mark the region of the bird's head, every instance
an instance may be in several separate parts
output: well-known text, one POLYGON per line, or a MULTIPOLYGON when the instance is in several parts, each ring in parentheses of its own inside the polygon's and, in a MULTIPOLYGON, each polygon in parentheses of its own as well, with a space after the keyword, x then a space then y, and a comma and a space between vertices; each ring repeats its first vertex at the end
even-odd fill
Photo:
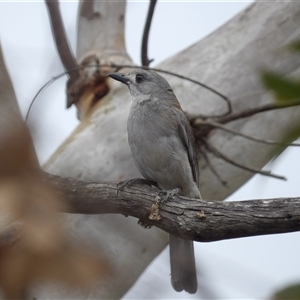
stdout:
POLYGON ((155 96, 167 92, 172 92, 172 89, 168 82, 160 75, 152 71, 141 69, 137 69, 127 74, 119 73, 111 73, 107 75, 112 78, 121 82, 127 85, 133 98, 140 96, 147 96, 145 95, 155 96))

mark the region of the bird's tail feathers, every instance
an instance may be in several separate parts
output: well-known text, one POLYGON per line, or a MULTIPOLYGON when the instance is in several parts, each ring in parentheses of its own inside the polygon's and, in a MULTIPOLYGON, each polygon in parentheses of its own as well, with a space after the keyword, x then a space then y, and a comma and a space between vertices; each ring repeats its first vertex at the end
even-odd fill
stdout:
POLYGON ((193 242, 188 240, 185 240, 173 235, 170 235, 170 254, 171 276, 171 282, 174 289, 179 292, 183 290, 187 292, 192 294, 196 293, 198 285, 197 282, 197 278, 195 262, 193 242))

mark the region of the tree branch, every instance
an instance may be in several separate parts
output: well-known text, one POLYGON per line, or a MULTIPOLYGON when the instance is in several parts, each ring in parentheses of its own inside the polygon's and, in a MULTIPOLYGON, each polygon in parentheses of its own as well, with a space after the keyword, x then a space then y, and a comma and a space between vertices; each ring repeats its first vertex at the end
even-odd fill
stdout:
POLYGON ((48 174, 46 178, 60 190, 67 202, 69 209, 64 212, 80 214, 121 214, 136 217, 167 232, 187 239, 204 242, 208 242, 242 237, 300 231, 300 198, 284 198, 231 202, 215 201, 195 200, 175 195, 172 200, 164 204, 160 204, 159 189, 142 184, 136 184, 130 188, 126 188, 118 193, 117 183, 105 182, 95 183, 78 181, 74 179, 68 179, 48 174), (160 218, 148 219, 155 211, 160 218))
MULTIPOLYGON (((219 115, 203 116, 197 115, 189 116, 190 121, 196 124, 197 127, 197 122, 201 122, 202 119, 215 118, 226 116, 232 113, 232 108, 230 99, 215 89, 201 82, 183 75, 166 70, 162 69, 155 68, 151 68, 147 66, 140 66, 125 64, 117 64, 113 63, 107 64, 101 64, 91 64, 77 65, 70 69, 66 69, 65 72, 59 74, 53 77, 49 80, 42 86, 34 97, 31 103, 27 112, 26 119, 27 120, 31 109, 36 99, 43 90, 49 86, 56 80, 60 78, 65 75, 72 74, 76 69, 79 73, 81 69, 91 68, 95 68, 97 72, 102 73, 99 68, 115 68, 115 72, 117 72, 123 68, 143 68, 149 70, 151 70, 165 74, 171 75, 181 79, 189 81, 206 89, 217 95, 226 102, 227 106, 227 111, 219 115)), ((70 107, 74 100, 69 100, 67 106, 70 107)), ((74 98, 74 95, 70 97, 74 98)), ((212 129, 211 125, 209 129, 212 129)), ((207 134, 208 132, 204 133, 207 134)))
POLYGON ((280 175, 274 174, 270 171, 266 171, 256 168, 244 165, 245 164, 240 163, 233 159, 228 156, 229 155, 224 154, 215 147, 210 143, 206 142, 206 145, 207 149, 217 157, 235 166, 253 173, 260 174, 262 175, 271 177, 282 180, 287 180, 285 177, 280 175))
POLYGON ((51 23, 51 27, 53 36, 55 40, 55 42, 60 58, 65 70, 72 70, 67 74, 69 74, 71 82, 75 82, 79 77, 79 70, 77 67, 77 63, 75 58, 70 48, 66 35, 59 9, 59 4, 57 0, 45 0, 47 5, 48 10, 51 23))
POLYGON ((143 66, 147 66, 148 68, 149 64, 154 60, 148 58, 148 40, 151 24, 153 15, 157 0, 151 0, 149 4, 149 7, 146 21, 144 29, 142 41, 141 56, 141 61, 143 66))
MULTIPOLYGON (((299 147, 300 143, 288 143, 270 140, 265 140, 256 138, 232 129, 226 126, 219 123, 208 120, 204 120, 198 119, 196 124, 192 124, 200 127, 201 125, 209 131, 212 129, 210 128, 216 129, 220 129, 238 136, 242 137, 246 139, 265 144, 272 145, 290 146, 299 147), (211 126, 211 128, 208 127, 211 126)), ((195 134, 196 138, 198 137, 195 134)), ((197 133, 199 132, 198 130, 197 133)))
POLYGON ((299 99, 295 99, 295 100, 287 102, 281 103, 278 102, 272 103, 257 107, 246 109, 245 110, 228 115, 220 117, 216 120, 215 119, 216 122, 224 124, 230 122, 243 118, 249 117, 255 115, 259 113, 268 111, 273 110, 291 107, 298 106, 300 105, 300 103, 299 99))

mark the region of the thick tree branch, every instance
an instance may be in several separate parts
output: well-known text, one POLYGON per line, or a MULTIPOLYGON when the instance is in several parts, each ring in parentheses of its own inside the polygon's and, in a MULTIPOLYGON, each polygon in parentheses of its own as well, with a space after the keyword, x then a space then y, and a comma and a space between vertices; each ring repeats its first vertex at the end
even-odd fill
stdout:
POLYGON ((83 182, 72 179, 67 179, 47 174, 47 178, 63 193, 69 207, 66 213, 87 214, 122 214, 135 217, 170 233, 178 235, 184 238, 202 242, 206 242, 243 237, 260 235, 300 231, 300 198, 285 198, 231 202, 215 201, 194 200, 183 197, 176 196, 169 202, 161 204, 159 195, 160 189, 142 184, 137 184, 118 193, 117 183, 105 182, 97 183, 83 182), (156 220, 148 219, 155 214, 156 220))

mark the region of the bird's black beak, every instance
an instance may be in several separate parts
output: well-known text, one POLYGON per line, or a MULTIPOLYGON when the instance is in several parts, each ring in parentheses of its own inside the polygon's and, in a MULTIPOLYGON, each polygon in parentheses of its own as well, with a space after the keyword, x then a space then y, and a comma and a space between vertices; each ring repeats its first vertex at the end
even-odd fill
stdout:
POLYGON ((128 85, 129 81, 129 79, 124 75, 126 74, 120 73, 109 73, 108 76, 127 85, 128 85))

